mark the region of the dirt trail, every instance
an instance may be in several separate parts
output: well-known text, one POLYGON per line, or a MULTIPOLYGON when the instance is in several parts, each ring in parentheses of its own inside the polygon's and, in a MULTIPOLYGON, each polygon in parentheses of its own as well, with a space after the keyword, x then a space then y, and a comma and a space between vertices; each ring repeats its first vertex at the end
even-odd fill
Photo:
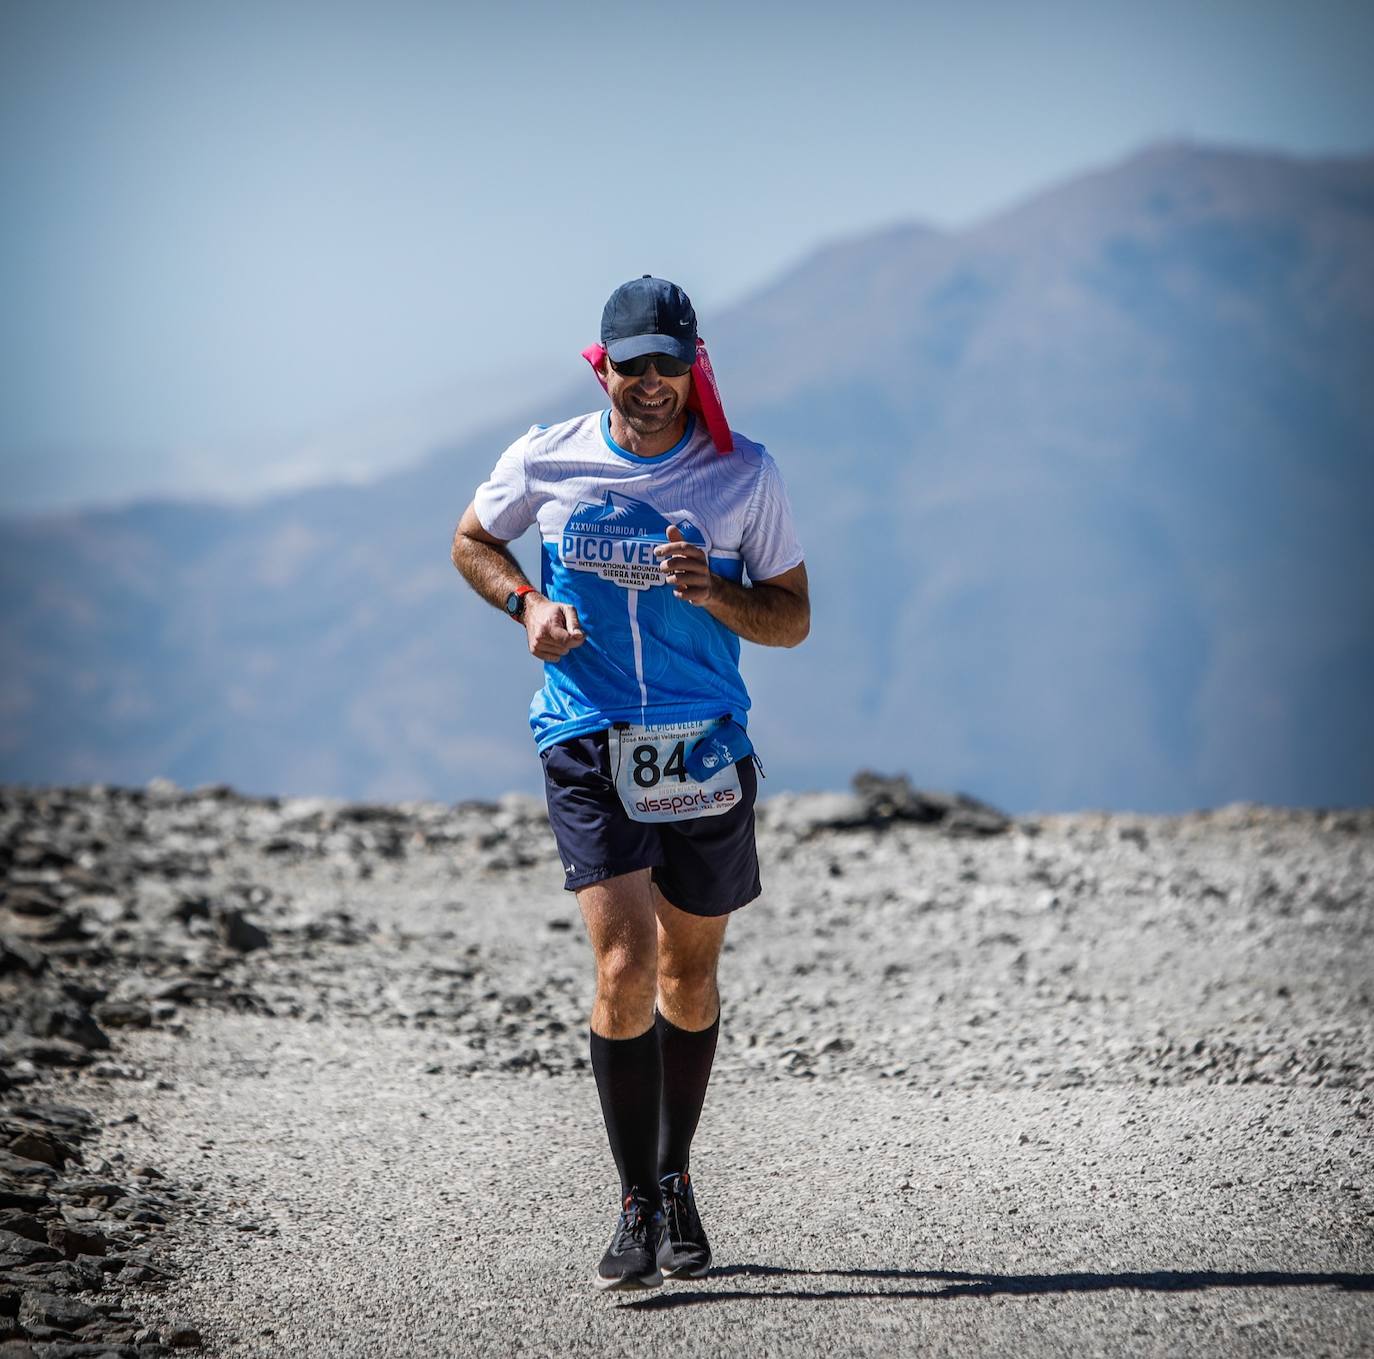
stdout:
POLYGON ((908 825, 835 830, 822 801, 777 801, 765 814, 766 897, 736 920, 724 969, 726 1034, 693 1162, 718 1266, 707 1279, 629 1298, 596 1295, 587 1282, 610 1230, 615 1191, 583 1052, 590 969, 571 901, 553 885, 535 810, 513 799, 502 811, 404 809, 372 826, 401 830, 361 850, 329 844, 331 811, 302 805, 196 813, 221 836, 207 891, 260 885, 252 916, 272 940, 234 966, 237 1003, 187 1002, 173 1023, 122 1033, 113 1074, 44 1078, 43 1087, 107 1117, 101 1151, 116 1164, 146 1163, 199 1192, 205 1206, 164 1229, 179 1271, 167 1289, 130 1294, 141 1317, 194 1320, 215 1355, 597 1355, 650 1351, 688 1355, 935 1354, 1364 1354, 1374 1348, 1374 1201, 1369 1180, 1374 1034, 1370 1011, 1374 820, 1238 810, 1199 818, 1051 818, 978 839, 908 825))

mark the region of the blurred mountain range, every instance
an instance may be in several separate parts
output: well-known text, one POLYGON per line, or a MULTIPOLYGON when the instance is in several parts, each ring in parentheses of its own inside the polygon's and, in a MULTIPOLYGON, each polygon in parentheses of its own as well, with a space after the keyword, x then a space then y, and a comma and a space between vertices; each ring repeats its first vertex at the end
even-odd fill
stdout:
MULTIPOLYGON (((956 234, 905 225, 821 249, 706 332, 732 423, 776 453, 791 489, 813 583, 814 633, 800 651, 744 648, 768 790, 842 785, 859 766, 908 771, 922 785, 965 789, 1015 810, 1103 807, 1172 811, 1241 799, 1310 806, 1374 802, 1374 157, 1315 160, 1170 144, 1069 182, 956 234)), ((0 528, 0 778, 33 782, 228 782, 248 792, 451 800, 539 786, 524 710, 540 678, 516 628, 470 594, 447 561, 453 523, 502 448, 532 420, 558 421, 600 404, 591 375, 515 420, 373 484, 309 489, 246 507, 150 502, 115 511, 7 521, 0 528)), ((515 548, 529 570, 538 560, 532 538, 515 548)))

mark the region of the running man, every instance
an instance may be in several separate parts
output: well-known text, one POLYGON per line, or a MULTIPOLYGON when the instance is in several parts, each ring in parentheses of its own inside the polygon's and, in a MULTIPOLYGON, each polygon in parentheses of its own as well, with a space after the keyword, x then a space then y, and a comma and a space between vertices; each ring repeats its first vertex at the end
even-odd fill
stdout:
POLYGON ((770 454, 725 424, 690 300, 677 285, 646 275, 615 290, 602 313, 601 344, 585 352, 610 399, 610 409, 530 431, 507 448, 461 518, 452 545, 452 562, 478 593, 525 628, 529 652, 544 663, 545 684, 531 702, 530 721, 543 765, 549 815, 569 890, 576 893, 596 960, 596 990, 590 1025, 591 1061, 621 1192, 621 1216, 594 1280, 603 1289, 658 1287, 664 1277, 700 1277, 712 1260, 689 1173, 690 1149, 705 1097, 720 1025, 717 966, 729 914, 760 895, 753 813, 758 776, 745 728, 750 701, 739 671, 739 639, 789 648, 807 637, 810 621, 807 575, 781 476, 770 454), (540 585, 532 586, 506 545, 537 524, 541 546, 540 585))

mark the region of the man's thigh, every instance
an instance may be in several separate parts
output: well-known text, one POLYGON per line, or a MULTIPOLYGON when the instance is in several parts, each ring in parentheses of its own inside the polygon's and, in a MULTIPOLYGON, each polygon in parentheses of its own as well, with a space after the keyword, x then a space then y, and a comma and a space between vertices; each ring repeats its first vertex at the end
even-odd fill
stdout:
POLYGON ((655 883, 653 890, 654 907, 657 920, 658 963, 660 973, 675 976, 698 978, 714 976, 729 919, 728 915, 710 917, 693 914, 682 910, 669 901, 655 883))
POLYGON ((654 894, 647 867, 600 881, 577 889, 577 898, 586 926, 588 937, 599 965, 619 954, 615 961, 621 967, 655 968, 657 948, 657 927, 654 894))

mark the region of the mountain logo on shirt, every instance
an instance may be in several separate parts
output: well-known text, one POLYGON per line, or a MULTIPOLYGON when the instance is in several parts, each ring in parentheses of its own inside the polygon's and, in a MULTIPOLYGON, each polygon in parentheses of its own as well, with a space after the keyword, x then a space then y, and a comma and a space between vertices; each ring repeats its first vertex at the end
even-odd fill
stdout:
POLYGON ((609 490, 601 503, 587 501, 579 502, 564 526, 559 557, 568 569, 590 571, 622 587, 639 590, 666 583, 652 549, 667 540, 667 531, 671 522, 688 542, 707 548, 703 532, 687 517, 668 518, 650 504, 609 490))

